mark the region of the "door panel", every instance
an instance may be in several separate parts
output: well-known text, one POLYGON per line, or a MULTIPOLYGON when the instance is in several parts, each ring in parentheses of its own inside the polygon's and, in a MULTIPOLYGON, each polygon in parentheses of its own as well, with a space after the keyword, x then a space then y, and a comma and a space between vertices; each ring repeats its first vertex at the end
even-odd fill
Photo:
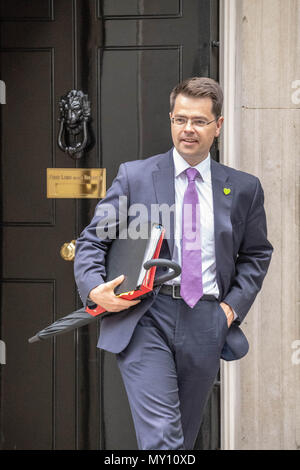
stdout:
POLYGON ((25 21, 23 20, 48 21, 53 19, 53 4, 52 0, 30 0, 30 7, 27 2, 23 0, 11 0, 8 2, 1 2, 0 11, 1 19, 7 21, 18 21, 16 20, 25 21))
MULTIPOLYGON (((178 0, 164 0, 164 3, 159 0, 152 0, 151 2, 131 0, 115 0, 113 1, 107 0, 102 1, 103 7, 103 12, 106 18, 110 18, 121 17, 125 18, 132 17, 143 18, 151 16, 156 18, 168 16, 169 17, 178 16, 181 12, 182 1, 178 0)), ((100 3, 98 0, 98 7, 100 3)))
POLYGON ((181 55, 180 47, 175 46, 163 49, 159 48, 106 48, 103 57, 103 72, 101 80, 101 112, 102 148, 104 166, 113 170, 114 176, 125 152, 129 160, 133 160, 156 154, 166 150, 171 146, 170 136, 166 139, 162 148, 163 132, 169 120, 169 105, 168 98, 170 91, 170 83, 176 83, 178 79, 179 67, 181 55), (156 89, 154 97, 151 92, 152 88, 156 89), (126 84, 125 88, 121 84, 126 84))
POLYGON ((36 310, 36 298, 40 300, 41 321, 46 324, 53 321, 53 296, 55 287, 53 280, 32 280, 28 281, 15 279, 4 283, 2 293, 2 328, 1 335, 5 339, 7 350, 6 365, 2 367, 1 379, 3 392, 2 413, 2 438, 4 438, 4 448, 31 449, 33 445, 37 449, 50 449, 52 444, 52 409, 53 391, 52 383, 53 363, 52 346, 50 341, 36 353, 33 348, 27 347, 26 338, 31 335, 32 328, 39 328, 40 323, 38 318, 30 318, 29 323, 27 312, 36 310), (10 326, 12 322, 9 317, 12 313, 11 304, 13 299, 22 299, 22 303, 15 302, 14 316, 17 320, 12 330, 10 326), (38 431, 38 439, 32 441, 32 433, 29 428, 29 422, 31 429, 38 431))
MULTIPOLYGON (((1 366, 1 449, 136 449, 136 440, 128 403, 114 355, 95 349, 100 326, 99 322, 43 343, 28 344, 27 339, 48 324, 81 306, 73 275, 73 263, 62 260, 59 252, 63 243, 77 238, 92 217, 97 200, 71 199, 46 199, 46 168, 107 168, 107 187, 109 187, 121 163, 166 151, 172 145, 169 126, 169 94, 174 85, 183 78, 194 75, 206 75, 217 78, 218 50, 211 47, 211 39, 217 40, 218 0, 138 0, 11 0, 0 4, 1 24, 1 78, 6 84, 6 104, 1 106, 2 236, 1 254, 2 266, 0 338, 6 343, 7 363, 1 366), (56 142, 59 128, 58 104, 61 96, 72 89, 80 89, 89 95, 93 119, 89 125, 90 145, 83 158, 76 162, 59 149, 56 142)), ((219 441, 218 406, 219 388, 213 393, 213 412, 208 408, 207 418, 213 417, 197 439, 197 448, 218 448, 219 441), (203 438, 213 434, 214 439, 203 438)))

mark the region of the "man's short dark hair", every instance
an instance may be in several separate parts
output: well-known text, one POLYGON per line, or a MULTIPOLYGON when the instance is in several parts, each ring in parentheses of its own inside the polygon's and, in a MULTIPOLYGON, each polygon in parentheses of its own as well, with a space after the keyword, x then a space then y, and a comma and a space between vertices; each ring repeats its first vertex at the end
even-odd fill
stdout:
POLYGON ((180 94, 191 97, 198 98, 203 98, 207 97, 211 98, 212 102, 212 111, 217 119, 221 114, 223 102, 223 92, 219 84, 214 80, 210 78, 206 77, 193 77, 186 79, 174 87, 170 95, 170 111, 173 112, 174 107, 176 98, 180 94))

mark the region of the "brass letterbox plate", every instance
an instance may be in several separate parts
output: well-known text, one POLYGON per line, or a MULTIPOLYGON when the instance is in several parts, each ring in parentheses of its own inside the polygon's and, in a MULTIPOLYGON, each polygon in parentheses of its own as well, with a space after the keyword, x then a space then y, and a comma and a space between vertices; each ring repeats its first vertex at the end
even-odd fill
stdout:
POLYGON ((101 198, 105 197, 106 191, 106 168, 89 168, 47 168, 47 198, 101 198))

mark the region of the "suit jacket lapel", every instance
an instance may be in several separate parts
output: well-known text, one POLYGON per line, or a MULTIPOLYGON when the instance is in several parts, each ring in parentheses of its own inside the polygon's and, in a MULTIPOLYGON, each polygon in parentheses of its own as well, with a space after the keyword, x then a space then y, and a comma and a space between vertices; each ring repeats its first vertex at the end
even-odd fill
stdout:
MULTIPOLYGON (((173 149, 172 149, 164 155, 166 156, 161 158, 157 165, 157 169, 153 171, 153 179, 154 189, 156 194, 157 202, 159 205, 167 203, 168 207, 173 207, 174 210, 170 212, 169 226, 165 227, 167 230, 166 236, 171 256, 172 256, 173 252, 174 244, 174 229, 175 207, 175 194, 174 171, 173 153, 173 149)), ((160 213, 160 223, 164 223, 161 219, 161 210, 160 213)))
POLYGON ((231 210, 232 200, 234 192, 234 188, 228 178, 227 172, 223 166, 211 159, 211 172, 213 196, 214 224, 215 247, 217 280, 220 292, 220 298, 222 298, 222 292, 223 288, 222 283, 222 274, 229 273, 232 265, 232 256, 233 248, 231 214, 231 210))

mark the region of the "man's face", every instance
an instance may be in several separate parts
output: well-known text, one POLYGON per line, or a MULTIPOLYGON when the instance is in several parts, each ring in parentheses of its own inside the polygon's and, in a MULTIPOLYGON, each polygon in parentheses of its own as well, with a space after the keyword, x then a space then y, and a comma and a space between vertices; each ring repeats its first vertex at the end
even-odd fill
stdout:
POLYGON ((173 111, 170 115, 170 118, 182 117, 190 120, 184 125, 177 125, 171 122, 171 132, 174 145, 177 150, 184 159, 191 165, 195 165, 206 158, 213 143, 215 137, 219 136, 221 128, 224 118, 220 116, 216 122, 216 117, 212 111, 212 101, 210 97, 200 98, 195 98, 179 94, 176 99, 173 111), (196 119, 207 122, 214 121, 203 127, 198 127, 196 119))

